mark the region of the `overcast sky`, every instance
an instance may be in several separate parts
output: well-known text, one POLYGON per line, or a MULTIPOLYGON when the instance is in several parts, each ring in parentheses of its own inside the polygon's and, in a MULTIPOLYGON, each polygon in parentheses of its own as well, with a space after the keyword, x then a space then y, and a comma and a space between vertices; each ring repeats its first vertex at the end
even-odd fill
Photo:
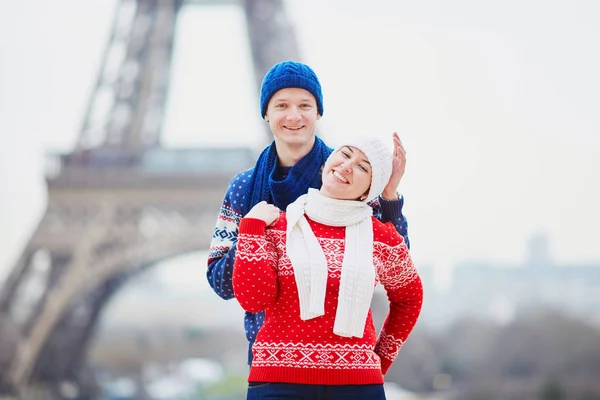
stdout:
MULTIPOLYGON (((390 140, 392 131, 398 130, 408 152, 407 173, 400 187, 405 196, 414 260, 447 266, 466 258, 516 263, 522 260, 526 241, 534 232, 546 232, 551 240, 553 257, 560 262, 580 263, 600 259, 600 211, 600 95, 600 2, 593 0, 546 1, 530 0, 481 1, 331 0, 289 0, 288 13, 296 27, 304 61, 314 67, 323 85, 325 113, 319 127, 331 146, 354 132, 370 133, 390 140)), ((3 190, 0 211, 0 279, 12 265, 43 213, 46 199, 43 172, 43 154, 50 150, 69 151, 77 136, 115 10, 116 0, 0 1, 0 184, 3 190)), ((166 145, 177 147, 243 143, 256 147, 264 141, 242 16, 238 8, 195 6, 182 10, 177 32, 171 91, 167 107, 163 138, 166 145)))

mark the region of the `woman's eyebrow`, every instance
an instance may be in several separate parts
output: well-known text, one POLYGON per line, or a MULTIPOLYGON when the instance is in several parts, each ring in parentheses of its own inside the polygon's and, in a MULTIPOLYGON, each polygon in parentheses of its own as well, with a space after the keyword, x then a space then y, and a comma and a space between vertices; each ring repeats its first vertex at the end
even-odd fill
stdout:
MULTIPOLYGON (((347 148, 351 153, 355 153, 354 152, 350 146, 344 146, 344 148, 347 148)), ((369 160, 365 158, 361 160, 369 164, 370 165, 371 165, 369 161, 367 161, 369 160)))

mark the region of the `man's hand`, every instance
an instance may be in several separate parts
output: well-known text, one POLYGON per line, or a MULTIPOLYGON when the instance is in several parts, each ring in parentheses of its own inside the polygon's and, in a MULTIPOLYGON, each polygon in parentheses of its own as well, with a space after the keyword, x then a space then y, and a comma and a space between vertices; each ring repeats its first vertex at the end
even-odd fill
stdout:
POLYGON ((252 218, 262 220, 266 223, 267 227, 279 219, 280 211, 275 205, 269 204, 265 201, 261 201, 254 206, 245 216, 245 218, 252 218))
POLYGON ((383 199, 388 200, 396 200, 398 197, 396 193, 399 184, 404 174, 406 165, 406 152, 400 140, 398 133, 394 131, 393 136, 394 146, 392 170, 391 177, 382 194, 383 199))

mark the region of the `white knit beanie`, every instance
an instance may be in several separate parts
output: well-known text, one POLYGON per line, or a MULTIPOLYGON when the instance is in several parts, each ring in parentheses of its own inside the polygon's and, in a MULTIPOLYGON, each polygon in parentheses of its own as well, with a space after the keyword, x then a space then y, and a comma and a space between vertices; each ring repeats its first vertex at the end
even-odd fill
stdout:
POLYGON ((381 194, 389 181, 392 171, 392 153, 388 148, 381 140, 364 136, 360 136, 347 141, 335 151, 337 152, 344 146, 354 147, 360 149, 366 156, 371 166, 372 172, 371 184, 367 197, 364 201, 369 202, 373 200, 381 194))

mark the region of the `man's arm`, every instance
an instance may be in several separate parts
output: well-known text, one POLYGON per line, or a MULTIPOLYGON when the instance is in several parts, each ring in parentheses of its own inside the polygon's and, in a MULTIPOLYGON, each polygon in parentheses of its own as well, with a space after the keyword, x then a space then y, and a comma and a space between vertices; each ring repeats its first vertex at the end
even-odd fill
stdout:
POLYGON ((235 177, 230 184, 220 210, 212 238, 208 258, 207 279, 213 290, 222 298, 227 300, 234 298, 232 279, 233 267, 235 259, 239 223, 242 216, 238 210, 232 206, 231 198, 237 193, 233 184, 235 177))
POLYGON ((410 249, 410 241, 408 235, 408 225, 406 217, 403 215, 402 211, 404 203, 404 197, 400 195, 398 199, 386 200, 381 196, 371 202, 370 204, 373 209, 373 215, 379 220, 384 223, 391 222, 394 226, 396 230, 403 238, 408 248, 410 249))
POLYGON ((235 261, 236 247, 237 243, 235 241, 225 254, 221 257, 213 258, 209 258, 207 273, 207 278, 212 289, 222 298, 226 300, 234 298, 234 294, 233 290, 232 281, 233 266, 235 261))

